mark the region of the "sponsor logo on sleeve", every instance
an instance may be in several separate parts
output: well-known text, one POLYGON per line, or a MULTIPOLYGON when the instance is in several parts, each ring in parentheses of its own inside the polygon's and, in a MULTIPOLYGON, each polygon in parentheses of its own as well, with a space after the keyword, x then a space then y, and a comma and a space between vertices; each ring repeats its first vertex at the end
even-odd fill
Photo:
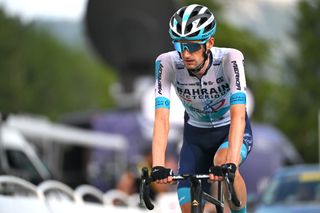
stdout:
POLYGON ((162 81, 161 83, 162 77, 163 66, 161 62, 162 61, 157 61, 156 64, 156 71, 157 87, 157 93, 161 95, 162 95, 162 81))
POLYGON ((170 100, 164 97, 157 97, 155 100, 155 107, 156 109, 161 108, 165 108, 170 109, 170 100))
POLYGON ((230 105, 239 104, 246 104, 246 94, 242 92, 239 92, 232 94, 230 98, 230 105))
POLYGON ((236 61, 231 61, 232 65, 233 63, 233 68, 235 76, 236 84, 236 88, 237 90, 241 90, 240 81, 240 77, 238 65, 236 61))

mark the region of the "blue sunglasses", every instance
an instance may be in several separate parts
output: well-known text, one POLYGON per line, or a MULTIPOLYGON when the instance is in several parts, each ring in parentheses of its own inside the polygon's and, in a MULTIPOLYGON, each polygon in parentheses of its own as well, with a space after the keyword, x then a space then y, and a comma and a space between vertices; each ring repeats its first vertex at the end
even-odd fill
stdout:
POLYGON ((201 45, 207 42, 205 41, 198 43, 182 42, 173 42, 174 46, 175 49, 180 53, 184 52, 186 50, 190 52, 191 53, 195 52, 201 49, 201 45))

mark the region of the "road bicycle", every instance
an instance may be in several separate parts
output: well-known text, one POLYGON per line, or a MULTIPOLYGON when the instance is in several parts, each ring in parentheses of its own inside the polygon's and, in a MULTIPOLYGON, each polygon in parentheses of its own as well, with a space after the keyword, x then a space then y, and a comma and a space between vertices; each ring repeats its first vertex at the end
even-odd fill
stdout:
MULTIPOLYGON (((222 180, 218 182, 218 192, 216 197, 213 196, 203 191, 201 185, 202 181, 209 181, 209 174, 188 174, 172 175, 173 181, 186 180, 190 180, 191 205, 191 213, 202 213, 203 209, 204 201, 211 203, 216 206, 217 213, 223 213, 225 205, 224 204, 224 192, 222 188, 222 183, 224 182, 226 186, 227 190, 225 192, 229 201, 235 206, 240 207, 241 204, 235 193, 233 185, 234 174, 225 164, 221 167, 222 175, 222 180)), ((150 183, 154 181, 150 175, 148 170, 145 166, 142 170, 140 188, 140 203, 148 209, 150 210, 154 209, 154 206, 150 199, 150 183)))

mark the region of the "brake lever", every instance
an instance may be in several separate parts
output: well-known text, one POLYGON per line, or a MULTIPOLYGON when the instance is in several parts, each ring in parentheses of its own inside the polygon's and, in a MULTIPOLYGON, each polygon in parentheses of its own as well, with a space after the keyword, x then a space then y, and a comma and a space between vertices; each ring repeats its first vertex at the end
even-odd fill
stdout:
POLYGON ((224 178, 227 186, 228 194, 228 200, 232 202, 235 206, 240 207, 241 205, 241 203, 237 197, 236 193, 235 192, 233 184, 234 182, 236 168, 228 168, 227 164, 226 166, 225 164, 223 167, 224 178))
POLYGON ((140 204, 144 205, 147 209, 152 210, 154 209, 154 205, 152 203, 150 199, 150 183, 152 182, 152 178, 150 177, 148 173, 148 169, 145 167, 143 168, 142 169, 141 181, 140 186, 140 191, 139 195, 140 199, 140 204))

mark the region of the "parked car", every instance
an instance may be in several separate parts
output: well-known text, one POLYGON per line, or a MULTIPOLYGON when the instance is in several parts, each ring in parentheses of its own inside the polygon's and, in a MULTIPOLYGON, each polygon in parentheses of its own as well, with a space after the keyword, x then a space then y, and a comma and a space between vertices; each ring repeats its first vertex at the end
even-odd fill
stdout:
POLYGON ((33 183, 37 184, 47 179, 54 178, 50 172, 47 168, 45 164, 41 161, 36 152, 33 146, 29 142, 19 131, 14 128, 10 127, 6 125, 0 125, 0 151, 1 155, 0 164, 0 174, 12 175, 20 177, 33 183))
POLYGON ((263 192, 259 203, 256 208, 255 213, 320 213, 320 165, 298 165, 279 169, 271 179, 269 183, 263 192))

